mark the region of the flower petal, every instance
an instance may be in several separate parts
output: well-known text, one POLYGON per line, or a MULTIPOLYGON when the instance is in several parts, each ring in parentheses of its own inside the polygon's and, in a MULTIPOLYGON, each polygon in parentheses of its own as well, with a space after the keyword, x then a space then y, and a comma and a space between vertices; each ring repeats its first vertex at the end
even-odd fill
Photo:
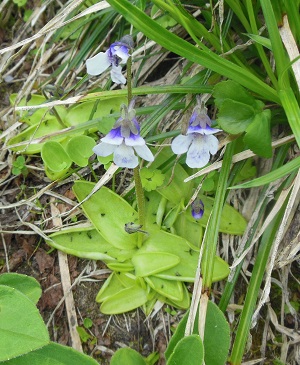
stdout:
POLYGON ((117 147, 114 153, 114 158, 113 160, 116 165, 120 167, 135 168, 138 164, 138 160, 137 156, 135 156, 133 148, 125 145, 123 142, 121 145, 117 147))
POLYGON ((176 136, 172 142, 171 147, 172 151, 176 154, 182 154, 188 151, 189 147, 192 142, 193 138, 194 137, 190 135, 184 136, 186 135, 178 135, 177 138, 176 136))
POLYGON ((129 57, 129 51, 128 47, 127 47, 123 45, 119 46, 115 46, 114 53, 115 54, 122 60, 121 63, 126 63, 129 57))
POLYGON ((103 53, 104 52, 99 53, 93 57, 86 60, 87 73, 90 75, 98 75, 104 72, 111 64, 107 52, 103 53))
POLYGON ((154 161, 154 157, 151 151, 147 146, 146 144, 142 146, 134 146, 134 149, 139 156, 143 159, 147 161, 154 161))
POLYGON ((204 142, 207 147, 207 148, 212 155, 216 154, 218 150, 219 142, 217 138, 215 136, 211 135, 208 135, 203 137, 204 142))
POLYGON ((208 125, 204 128, 199 125, 195 125, 197 126, 189 126, 188 129, 187 134, 198 133, 204 135, 210 135, 218 132, 222 130, 218 129, 212 128, 208 125))
POLYGON ((121 134, 121 127, 117 127, 119 128, 114 128, 104 137, 100 140, 103 142, 114 145, 119 145, 123 142, 123 138, 121 134))
POLYGON ((93 151, 96 155, 104 157, 106 157, 110 155, 114 152, 117 147, 114 145, 102 142, 98 143, 93 149, 93 151))
POLYGON ((187 157, 186 162, 189 167, 194 168, 200 168, 205 166, 209 161, 210 156, 209 151, 209 147, 205 144, 203 135, 198 135, 200 136, 195 137, 187 153, 187 157))
POLYGON ((125 138, 125 144, 128 146, 141 146, 145 145, 145 140, 138 134, 136 134, 130 133, 130 136, 127 138, 125 138))
POLYGON ((123 67, 119 66, 112 65, 111 73, 111 77, 112 81, 118 84, 126 84, 126 80, 124 76, 123 76, 121 72, 123 67))

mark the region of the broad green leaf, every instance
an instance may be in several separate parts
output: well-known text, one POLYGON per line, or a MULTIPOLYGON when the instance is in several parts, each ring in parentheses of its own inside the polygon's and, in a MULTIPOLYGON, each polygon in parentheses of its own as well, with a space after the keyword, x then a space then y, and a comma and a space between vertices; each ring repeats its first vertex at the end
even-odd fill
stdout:
POLYGON ((181 210, 181 204, 177 204, 179 205, 176 205, 168 211, 168 212, 165 217, 163 221, 163 227, 165 227, 168 229, 170 229, 174 224, 177 219, 179 214, 181 210))
MULTIPOLYGON (((219 230, 220 232, 237 235, 242 235, 247 227, 247 222, 245 218, 236 210, 231 206, 229 204, 225 204, 223 208, 219 230)), ((197 221, 191 216, 190 207, 187 211, 187 219, 189 219, 193 222, 199 222, 204 228, 207 225, 210 213, 211 213, 214 202, 214 198, 209 197, 207 196, 201 195, 200 198, 203 202, 204 206, 204 212, 203 217, 197 221)))
POLYGON ((222 311, 218 307, 215 303, 209 301, 206 319, 205 331, 204 338, 205 360, 205 364, 216 365, 223 365, 227 363, 228 354, 230 345, 230 328, 228 323, 222 311), (216 333, 218 334, 216 337, 216 333))
MULTIPOLYGON (((170 253, 179 257, 180 261, 177 265, 169 269, 160 272, 154 275, 160 278, 170 280, 193 282, 194 281, 198 259, 199 252, 194 250, 184 238, 162 231, 154 233, 145 241, 143 245, 138 251, 138 253, 157 253, 161 252, 170 253)), ((213 281, 217 281, 223 279, 228 276, 229 271, 227 263, 220 258, 216 256, 213 275, 213 281)))
POLYGON ((111 359, 110 364, 111 365, 147 365, 146 361, 144 359, 139 353, 134 350, 130 348, 122 348, 117 350, 111 359))
MULTIPOLYGON (((208 303, 205 326, 204 339, 204 353, 205 351, 204 359, 205 363, 211 365, 224 365, 227 359, 230 343, 230 329, 224 315, 217 306, 217 305, 210 301, 208 303)), ((169 343, 168 347, 165 353, 167 360, 170 358, 177 344, 184 336, 185 329, 189 312, 187 312, 179 324, 169 343)), ((197 314, 194 327, 193 334, 198 334, 198 312, 197 314)))
POLYGON ((271 144, 272 140, 271 136, 270 123, 271 113, 269 109, 267 109, 260 113, 255 115, 254 119, 251 124, 247 127, 246 132, 244 139, 245 144, 256 154, 262 157, 269 158, 272 156, 272 146, 271 144))
MULTIPOLYGON (((170 280, 177 280, 182 281, 193 282, 195 277, 196 267, 195 262, 193 268, 187 267, 189 268, 184 268, 182 262, 173 269, 170 269, 156 274, 158 277, 170 280), (174 269, 178 269, 175 271, 174 269)), ((230 271, 229 266, 226 262, 219 257, 215 255, 214 261, 214 265, 212 278, 212 282, 220 281, 224 279, 228 276, 230 271)))
POLYGON ((100 309, 102 313, 107 314, 118 314, 127 312, 137 308, 143 305, 147 302, 147 291, 138 285, 136 285, 131 287, 123 289, 115 294, 110 296, 101 303, 100 309))
POLYGON ((108 268, 109 268, 114 271, 119 272, 126 272, 133 271, 134 269, 134 267, 131 261, 129 260, 130 261, 120 262, 111 262, 107 263, 108 268))
POLYGON ((95 260, 101 260, 107 262, 118 260, 117 261, 121 262, 130 258, 136 250, 125 250, 119 249, 107 242, 94 227, 84 228, 78 227, 80 228, 69 228, 69 229, 54 233, 48 237, 52 238, 47 243, 51 246, 64 252, 78 257, 95 260))
MULTIPOLYGON (((110 297, 115 294, 122 290, 126 287, 123 283, 123 281, 119 280, 118 276, 119 274, 115 272, 113 272, 106 280, 102 286, 96 297, 96 302, 102 302, 110 297)), ((135 284, 134 282, 131 286, 132 286, 136 285, 135 284)))
POLYGON ((57 180, 61 179, 65 177, 69 170, 70 169, 65 169, 58 172, 55 172, 51 170, 46 166, 45 167, 45 172, 47 176, 50 180, 57 180))
POLYGON ((202 365, 204 358, 204 348, 203 343, 198 334, 194 334, 189 336, 184 337, 180 340, 179 340, 174 349, 167 362, 167 365, 179 365, 183 364, 196 365, 202 365))
POLYGON ((160 231, 156 232, 153 232, 144 242, 142 247, 138 251, 138 253, 157 253, 161 252, 170 253, 179 257, 181 261, 175 266, 170 269, 161 272, 155 275, 157 276, 171 280, 175 280, 193 282, 196 268, 198 260, 198 252, 193 250, 185 239, 175 235, 168 233, 164 231, 160 231))
POLYGON ((164 199, 159 193, 155 191, 150 191, 152 192, 146 192, 145 195, 145 226, 146 224, 145 230, 148 231, 158 230, 161 228, 160 227, 157 223, 157 216, 161 200, 164 199))
POLYGON ((52 171, 56 173, 60 172, 65 171, 71 166, 72 162, 70 158, 61 144, 55 141, 48 141, 42 146, 41 155, 43 160, 46 167, 47 167, 52 171))
POLYGON ((251 106, 255 103, 255 98, 242 86, 238 83, 232 80, 228 80, 226 81, 220 82, 214 86, 213 92, 213 96, 215 99, 215 104, 219 109, 227 99, 251 106))
POLYGON ((198 221, 191 221, 191 212, 189 209, 188 211, 184 211, 179 213, 173 227, 175 228, 176 234, 180 236, 185 238, 190 244, 194 245, 195 248, 199 248, 201 244, 203 235, 203 225, 198 221))
POLYGON ((97 361, 90 357, 77 351, 70 347, 63 346, 56 343, 52 342, 45 346, 40 349, 33 351, 23 356, 7 361, 3 362, 3 365, 71 365, 98 365, 97 361))
POLYGON ((154 296, 150 298, 149 297, 147 301, 141 308, 147 317, 148 316, 152 313, 152 312, 154 308, 157 301, 160 300, 163 302, 166 302, 164 297, 161 296, 154 291, 151 292, 154 293, 154 296))
POLYGON ((180 262, 180 258, 177 256, 168 252, 150 252, 142 253, 141 254, 139 250, 132 258, 132 262, 135 269, 135 273, 137 277, 143 277, 153 275, 168 269, 176 266, 180 262))
POLYGON ((78 135, 80 136, 75 136, 70 139, 66 147, 66 150, 68 154, 72 161, 76 163, 78 166, 83 167, 87 166, 89 158, 93 155, 93 148, 96 144, 96 143, 93 138, 90 137, 85 135, 78 135))
POLYGON ((40 285, 38 281, 32 277, 26 275, 15 273, 4 273, 0 275, 0 285, 4 285, 15 288, 21 292, 25 295, 35 304, 37 303, 42 293, 42 291, 40 285))
POLYGON ((148 276, 150 277, 145 277, 145 280, 151 288, 161 295, 170 299, 171 300, 177 301, 179 302, 183 300, 183 285, 181 282, 177 281, 166 280, 153 276, 148 276))
MULTIPOLYGON (((250 128, 255 120, 257 114, 261 114, 263 111, 264 105, 261 101, 254 99, 254 97, 240 85, 232 80, 228 80, 217 84, 214 88, 213 94, 215 98, 215 102, 219 109, 217 120, 222 129, 231 134, 238 134, 243 132, 250 128)), ((257 133, 257 139, 264 138, 264 135, 260 135, 259 130, 257 133)), ((251 129, 256 131, 257 124, 251 129)))
POLYGON ((224 279, 228 276, 230 272, 229 265, 223 259, 218 256, 215 256, 214 261, 213 273, 212 282, 214 282, 219 281, 224 279))
MULTIPOLYGON (((95 101, 90 101, 81 103, 76 105, 68 110, 67 114, 64 119, 64 122, 69 126, 75 126, 92 119, 107 117, 111 114, 115 112, 119 112, 121 104, 127 104, 127 98, 122 96, 123 97, 119 97, 107 98, 99 102, 95 101)), ((110 119, 104 118, 97 126, 99 131, 104 134, 107 134, 112 127, 114 123, 114 119, 108 118, 110 119)))
POLYGON ((18 290, 14 288, 3 285, 0 285, 0 361, 4 361, 16 357, 47 345, 50 341, 47 329, 39 312, 32 300, 18 290))
MULTIPOLYGON (((185 284, 182 285, 183 292, 183 296, 182 300, 177 300, 171 299, 168 297, 164 297, 163 301, 172 306, 175 307, 183 309, 188 309, 190 306, 190 299, 191 295, 188 290, 185 284)), ((167 282, 169 282, 168 280, 167 282)), ((176 282, 175 280, 174 282, 176 282)))
MULTIPOLYGON (((27 155, 33 154, 40 153, 43 145, 46 142, 38 143, 31 143, 31 140, 39 138, 48 136, 53 133, 57 132, 63 129, 62 125, 52 116, 47 119, 43 120, 39 125, 33 125, 23 131, 14 137, 10 139, 8 145, 11 146, 23 142, 27 144, 16 147, 9 147, 14 151, 22 151, 23 154, 29 154, 27 155)), ((61 136, 52 137, 56 140, 61 141, 65 138, 62 134, 61 136)))
POLYGON ((228 133, 233 134, 238 134, 244 132, 252 122, 254 118, 255 114, 255 110, 254 110, 253 106, 247 105, 243 103, 229 99, 225 99, 219 109, 217 117, 217 121, 221 128, 228 133))
POLYGON ((158 192, 164 197, 175 205, 179 204, 183 200, 189 200, 192 194, 193 181, 190 181, 187 183, 182 182, 188 177, 187 173, 180 164, 176 164, 174 170, 170 169, 165 173, 164 183, 161 187, 157 188, 157 192, 158 192))
POLYGON ((129 287, 134 286, 136 282, 136 278, 132 273, 128 273, 116 272, 117 279, 119 280, 124 287, 129 287))
MULTIPOLYGON (((44 107, 39 109, 33 109, 26 111, 17 111, 17 113, 20 117, 20 121, 27 123, 29 125, 35 125, 39 123, 43 120, 56 119, 51 111, 51 108, 44 107)), ((43 104, 47 101, 45 97, 41 95, 33 94, 35 95, 31 95, 29 101, 26 102, 26 98, 22 98, 20 102, 16 106, 33 106, 43 104)), ((56 106, 55 109, 59 115, 62 120, 67 112, 65 106, 56 106)), ((9 96, 11 105, 14 105, 18 94, 14 93, 9 96)))
MULTIPOLYGON (((126 232, 124 228, 126 223, 132 222, 137 223, 138 220, 137 213, 126 201, 106 187, 102 187, 85 202, 82 205, 84 212, 107 242, 111 243, 115 247, 124 250, 129 250, 135 248, 137 244, 137 233, 130 234, 126 232)), ((82 201, 92 190, 94 188, 95 184, 83 181, 78 181, 74 183, 73 189, 79 201, 82 201)))
POLYGON ((77 328, 76 329, 80 337, 81 342, 85 342, 84 343, 88 341, 88 340, 92 338, 91 334, 88 333, 83 327, 77 326, 77 328))

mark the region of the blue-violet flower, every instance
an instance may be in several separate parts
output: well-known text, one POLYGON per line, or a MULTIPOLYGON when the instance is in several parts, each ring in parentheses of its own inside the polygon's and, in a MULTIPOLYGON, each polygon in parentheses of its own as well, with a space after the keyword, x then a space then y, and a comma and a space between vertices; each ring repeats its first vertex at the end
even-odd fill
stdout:
POLYGON ((93 148, 93 152, 100 156, 105 157, 113 154, 113 160, 116 165, 120 167, 135 168, 138 164, 138 158, 135 153, 145 160, 149 161, 153 161, 154 157, 151 151, 146 145, 145 140, 140 135, 140 127, 135 116, 135 110, 133 109, 134 101, 129 104, 129 107, 122 105, 121 110, 121 117, 116 122, 111 131, 103 138, 102 138, 100 143, 93 148))
POLYGON ((192 216, 196 219, 201 219, 204 213, 204 205, 201 199, 198 198, 194 200, 191 205, 191 210, 192 216))
POLYGON ((106 52, 101 52, 93 57, 86 60, 87 73, 90 75, 98 75, 104 72, 108 67, 112 66, 111 71, 111 77, 112 81, 118 84, 125 84, 126 80, 122 73, 122 68, 121 64, 125 64, 130 56, 129 52, 132 47, 133 49, 133 41, 131 36, 127 35, 127 36, 122 37, 120 41, 115 42, 110 45, 106 52))
POLYGON ((206 108, 199 104, 194 109, 191 117, 189 121, 189 125, 185 136, 180 134, 173 140, 171 145, 172 151, 176 154, 182 154, 187 152, 186 162, 189 167, 194 168, 200 168, 204 166, 209 162, 210 154, 215 154, 218 149, 218 139, 213 134, 220 131, 220 129, 215 129, 211 127, 211 121, 206 112, 207 112, 206 108))

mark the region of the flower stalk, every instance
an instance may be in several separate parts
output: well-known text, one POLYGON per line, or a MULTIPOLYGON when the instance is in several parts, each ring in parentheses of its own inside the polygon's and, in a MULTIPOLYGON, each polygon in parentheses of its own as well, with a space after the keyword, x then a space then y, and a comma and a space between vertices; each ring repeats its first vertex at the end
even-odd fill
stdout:
MULTIPOLYGON (((144 229, 145 229, 145 201, 144 192, 141 181, 140 174, 140 169, 141 168, 137 167, 133 169, 134 174, 134 178, 136 195, 137 202, 138 214, 139 225, 144 229)), ((137 231, 138 237, 138 242, 137 246, 139 249, 142 245, 144 232, 143 234, 140 230, 138 233, 137 231)))
MULTIPOLYGON (((145 202, 144 191, 142 185, 140 174, 140 170, 139 165, 133 169, 136 195, 137 203, 138 215, 139 225, 143 228, 145 228, 145 202)), ((132 59, 131 54, 127 61, 127 91, 128 105, 130 105, 132 98, 132 59)), ((137 245, 139 249, 142 245, 144 232, 143 234, 140 230, 138 233, 137 231, 138 237, 138 243, 137 245)))

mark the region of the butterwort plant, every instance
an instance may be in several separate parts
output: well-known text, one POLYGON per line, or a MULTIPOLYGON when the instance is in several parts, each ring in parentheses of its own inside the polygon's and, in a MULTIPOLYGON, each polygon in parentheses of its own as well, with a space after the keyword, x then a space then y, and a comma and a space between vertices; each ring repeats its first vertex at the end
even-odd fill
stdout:
POLYGON ((134 168, 138 166, 139 161, 137 155, 143 159, 150 162, 154 160, 154 156, 146 144, 144 139, 140 135, 140 127, 136 117, 134 106, 134 98, 130 103, 128 107, 123 104, 121 107, 121 117, 116 122, 110 132, 106 136, 101 139, 100 143, 93 148, 94 153, 99 156, 105 157, 113 154, 113 160, 116 165, 120 167, 134 168))
POLYGON ((130 56, 130 50, 134 47, 134 43, 132 38, 129 34, 120 39, 120 41, 115 42, 110 45, 106 52, 101 52, 93 57, 86 60, 87 73, 92 76, 99 75, 101 74, 111 66, 111 78, 114 83, 121 84, 126 84, 126 80, 122 72, 122 67, 121 65, 125 64, 130 56))
POLYGON ((186 162, 187 165, 192 168, 202 168, 209 162, 210 154, 213 155, 217 152, 219 143, 216 136, 212 135, 222 130, 211 127, 211 120, 207 114, 207 110, 199 98, 197 100, 197 104, 192 113, 189 123, 187 131, 185 135, 181 134, 176 137, 172 142, 171 146, 172 150, 175 154, 182 154, 187 153, 186 162))

